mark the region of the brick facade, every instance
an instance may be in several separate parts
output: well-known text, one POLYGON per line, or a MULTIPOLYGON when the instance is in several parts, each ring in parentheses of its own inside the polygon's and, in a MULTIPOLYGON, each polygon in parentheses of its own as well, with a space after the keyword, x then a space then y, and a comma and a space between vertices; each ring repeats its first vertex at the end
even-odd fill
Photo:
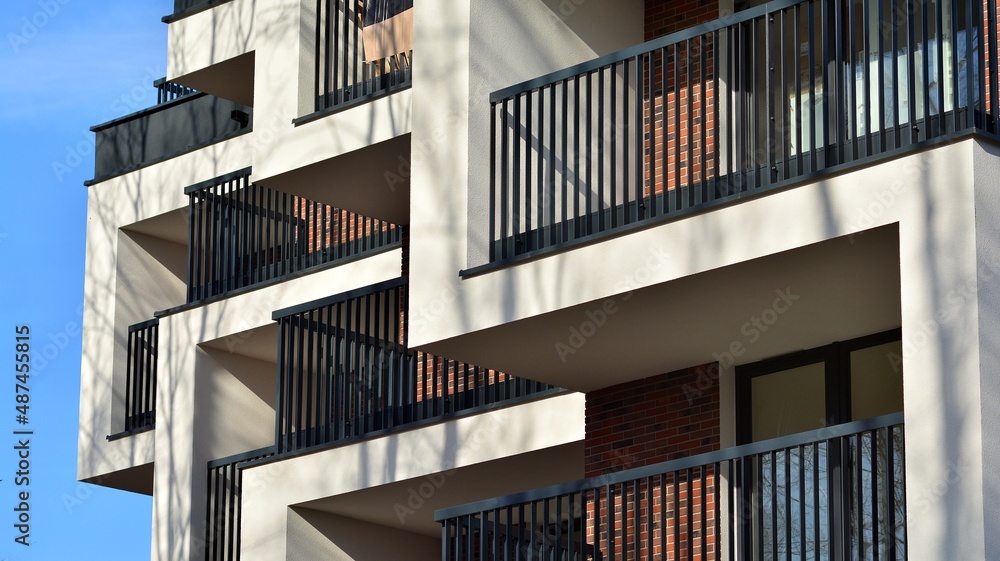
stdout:
MULTIPOLYGON (((713 363, 613 386, 588 393, 586 397, 585 472, 587 477, 599 476, 720 449, 720 405, 717 364, 713 363)), ((714 561, 715 528, 715 469, 710 467, 702 470, 661 475, 625 486, 616 485, 613 497, 599 492, 586 503, 588 541, 607 554, 614 550, 615 559, 637 551, 642 559, 690 558, 702 561, 714 561), (598 518, 606 525, 611 510, 619 514, 620 535, 610 544, 605 531, 598 531, 596 525, 598 518), (621 515, 630 511, 644 513, 642 518, 621 515), (702 558, 703 548, 711 553, 702 558)))
POLYGON ((586 400, 585 475, 589 477, 670 460, 720 449, 720 420, 717 363, 706 365, 613 386, 587 393, 586 400))
POLYGON ((646 0, 644 10, 645 25, 644 23, 645 40, 647 41, 709 21, 719 18, 718 0, 646 0))

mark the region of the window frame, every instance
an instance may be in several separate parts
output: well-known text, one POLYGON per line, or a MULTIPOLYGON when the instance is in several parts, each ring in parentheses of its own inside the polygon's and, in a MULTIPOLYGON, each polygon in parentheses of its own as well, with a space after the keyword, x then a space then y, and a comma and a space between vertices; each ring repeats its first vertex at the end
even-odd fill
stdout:
POLYGON ((901 327, 884 331, 844 341, 782 355, 743 365, 737 365, 735 370, 736 386, 736 432, 737 446, 753 442, 753 425, 752 382, 754 378, 812 364, 823 363, 825 367, 826 426, 833 426, 851 421, 851 352, 901 340, 901 327))

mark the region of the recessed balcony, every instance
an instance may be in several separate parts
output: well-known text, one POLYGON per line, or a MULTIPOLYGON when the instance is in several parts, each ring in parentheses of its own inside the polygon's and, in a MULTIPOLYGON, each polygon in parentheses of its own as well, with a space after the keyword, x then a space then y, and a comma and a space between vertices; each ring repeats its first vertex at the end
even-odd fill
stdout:
POLYGON ((273 313, 277 326, 275 418, 275 445, 209 463, 207 560, 238 559, 241 503, 240 487, 241 469, 261 462, 315 452, 400 431, 416 429, 458 417, 481 413, 565 393, 561 388, 411 349, 408 345, 407 279, 403 277, 273 313))
POLYGON ((449 561, 502 561, 528 559, 590 561, 614 559, 751 559, 879 559, 893 561, 907 559, 903 414, 894 414, 718 451, 438 511, 437 518, 443 523, 442 558, 449 561))
POLYGON ((186 188, 190 198, 188 228, 188 304, 198 303, 287 278, 302 275, 323 268, 401 246, 404 228, 388 222, 363 216, 301 197, 251 183, 249 168, 186 188))
POLYGON ((994 2, 931 2, 901 5, 863 0, 776 1, 494 92, 491 96, 489 251, 487 263, 472 263, 466 275, 654 225, 800 183, 822 174, 836 173, 971 134, 998 136, 997 8, 994 2))

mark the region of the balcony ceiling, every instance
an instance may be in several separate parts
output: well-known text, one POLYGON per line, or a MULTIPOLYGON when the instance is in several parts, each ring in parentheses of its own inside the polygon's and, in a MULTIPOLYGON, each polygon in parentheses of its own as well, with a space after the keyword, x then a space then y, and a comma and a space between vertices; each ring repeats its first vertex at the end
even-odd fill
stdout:
POLYGON ((244 356, 253 359, 270 363, 277 363, 278 337, 278 331, 276 322, 261 327, 203 343, 203 346, 226 352, 244 356))
POLYGON ((407 134, 314 164, 272 177, 256 181, 270 188, 283 191, 371 217, 402 225, 409 223, 409 183, 408 166, 410 151, 410 135, 407 134))
POLYGON ((851 239, 840 238, 637 290, 629 297, 622 295, 517 321, 434 344, 424 350, 575 390, 587 391, 718 360, 727 361, 736 350, 735 365, 898 327, 901 323, 898 229, 889 227, 866 232, 851 239))
POLYGON ((407 507, 411 491, 430 481, 430 478, 419 478, 371 488, 297 505, 329 513, 439 538, 442 526, 434 520, 434 512, 439 509, 576 480, 583 477, 583 442, 579 441, 526 454, 501 459, 460 469, 449 474, 442 474, 443 482, 430 497, 422 497, 423 504, 416 508, 407 507), (401 524, 396 505, 401 505, 414 511, 405 517, 405 524, 401 524))
POLYGON ((244 54, 195 72, 170 80, 182 85, 248 106, 253 106, 254 96, 254 52, 244 54))

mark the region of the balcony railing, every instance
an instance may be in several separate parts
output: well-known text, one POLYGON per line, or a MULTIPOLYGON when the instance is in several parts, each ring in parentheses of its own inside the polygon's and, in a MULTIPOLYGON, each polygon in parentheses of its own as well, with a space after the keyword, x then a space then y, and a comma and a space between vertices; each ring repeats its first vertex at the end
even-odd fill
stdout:
POLYGON ((316 111, 350 106, 409 86, 411 82, 413 7, 413 0, 317 0, 316 54, 315 85, 317 96, 316 111))
POLYGON ((157 93, 157 105, 91 128, 96 134, 95 159, 95 179, 86 183, 91 184, 150 165, 234 136, 249 129, 251 125, 252 108, 190 89, 161 79, 154 83, 157 93))
POLYGON ((276 441, 279 453, 291 452, 346 440, 501 404, 506 404, 560 390, 544 384, 412 350, 406 345, 407 305, 407 286, 405 277, 274 314, 279 326, 278 384, 276 441))
POLYGON ((166 81, 165 77, 154 81, 154 87, 157 91, 157 105, 167 103, 186 96, 198 93, 196 90, 182 85, 166 81))
POLYGON ((197 302, 280 278, 285 278, 319 266, 394 247, 401 242, 401 228, 387 222, 365 217, 300 197, 273 190, 250 182, 250 170, 246 169, 185 189, 190 198, 188 285, 188 302, 197 302))
POLYGON ((845 559, 894 561, 907 559, 905 489, 902 413, 601 476, 582 481, 439 511, 436 518, 444 524, 442 542, 445 561, 702 559, 709 560, 845 559))
POLYGON ((205 546, 205 561, 238 561, 241 542, 241 516, 243 487, 242 478, 242 469, 253 462, 266 459, 273 456, 275 450, 271 447, 213 461, 208 464, 207 504, 205 546))
POLYGON ((491 97, 492 124, 491 155, 490 263, 499 263, 647 225, 719 203, 729 202, 847 164, 857 164, 970 132, 998 135, 997 9, 995 0, 779 0, 496 92, 491 97))
POLYGON ((155 421, 159 319, 153 319, 128 327, 125 399, 125 433, 133 432, 154 427, 155 421))

